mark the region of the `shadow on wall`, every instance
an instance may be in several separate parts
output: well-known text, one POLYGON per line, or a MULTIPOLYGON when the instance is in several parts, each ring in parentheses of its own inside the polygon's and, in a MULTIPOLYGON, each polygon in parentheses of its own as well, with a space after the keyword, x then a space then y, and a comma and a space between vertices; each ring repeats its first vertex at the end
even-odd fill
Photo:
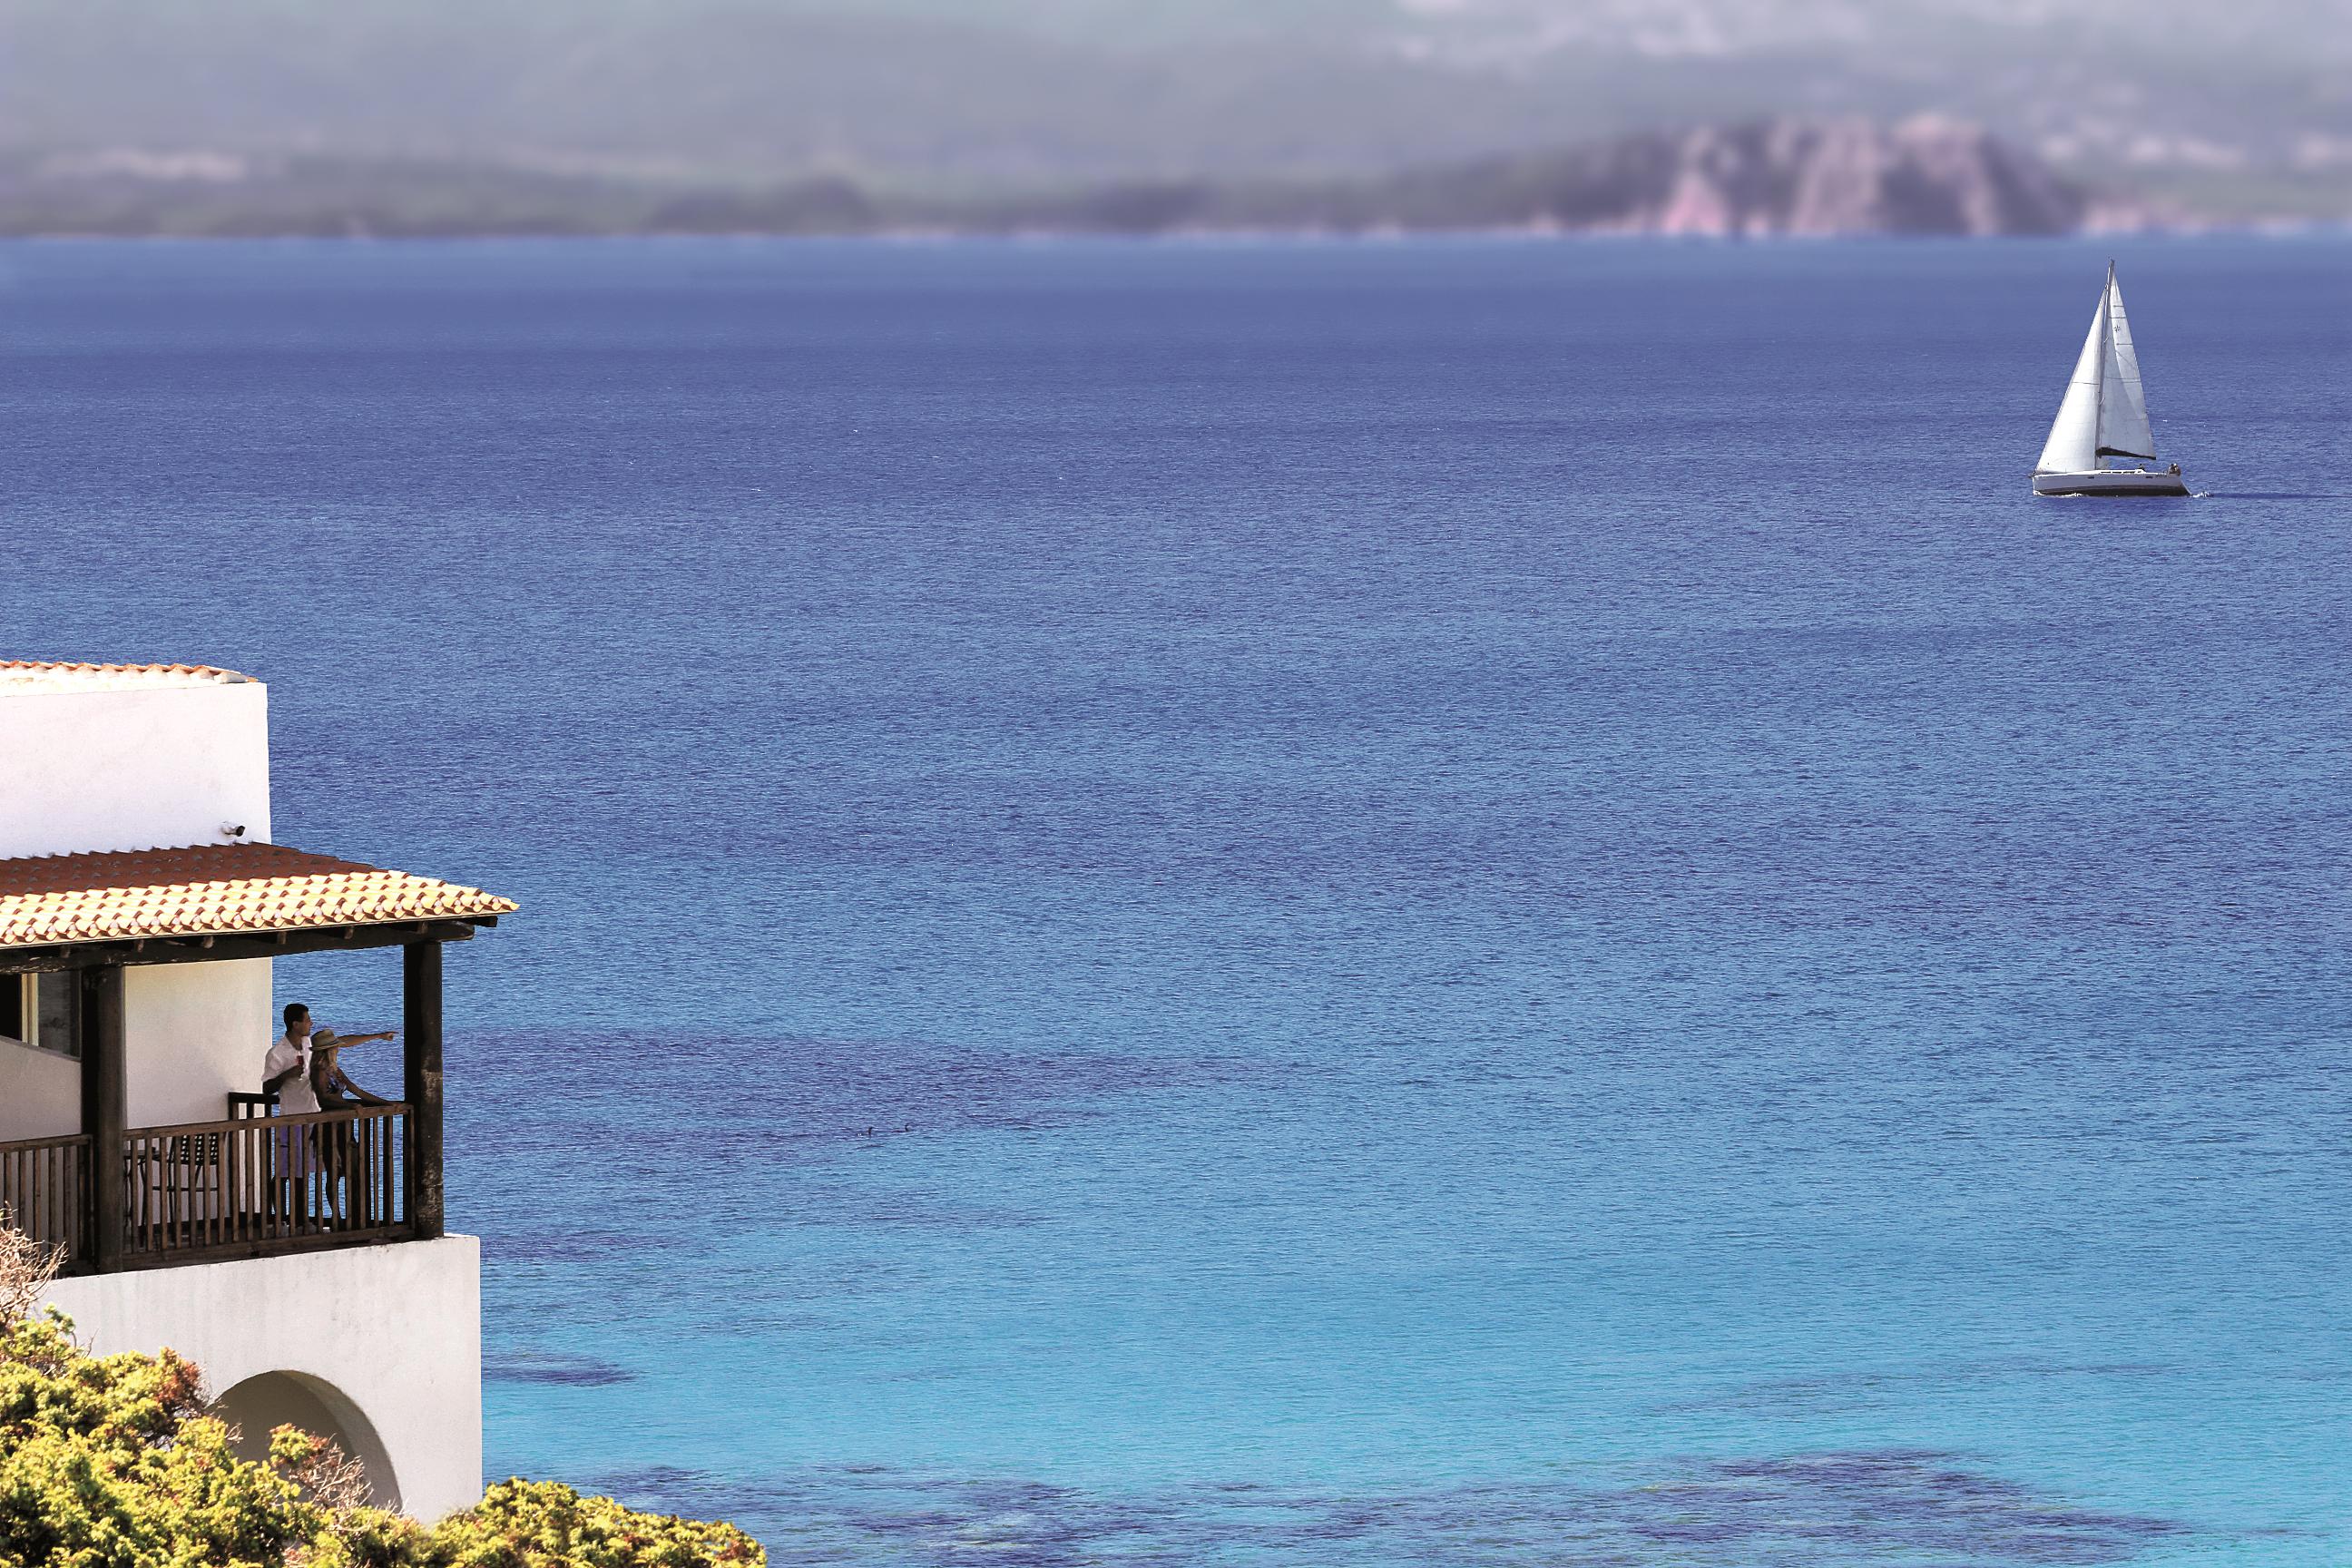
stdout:
POLYGON ((374 1506, 397 1510, 401 1505, 397 1480, 386 1451, 372 1423, 347 1396, 326 1382, 305 1373, 283 1371, 260 1373, 236 1384, 213 1402, 211 1412, 238 1430, 234 1450, 242 1458, 258 1462, 267 1460, 271 1433, 278 1426, 290 1425, 315 1435, 329 1437, 363 1467, 374 1506))

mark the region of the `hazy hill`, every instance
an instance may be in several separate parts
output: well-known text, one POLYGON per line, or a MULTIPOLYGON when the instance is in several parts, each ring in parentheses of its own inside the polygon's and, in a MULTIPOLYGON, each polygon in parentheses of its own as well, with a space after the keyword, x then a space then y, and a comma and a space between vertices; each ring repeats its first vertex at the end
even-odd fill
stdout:
POLYGON ((2188 194, 2218 211, 2352 208, 2352 2, 2323 0, 0 0, 0 147, 41 153, 127 152, 463 161, 551 171, 774 183, 824 174, 900 191, 1055 190, 1095 180, 1333 176, 1510 153, 1653 128, 1792 113, 1903 117, 1928 110, 1975 119, 2076 174, 2188 194))
POLYGON ((1890 128, 1858 120, 1782 120, 1613 139, 1557 152, 1494 158, 1356 180, 1228 185, 1202 181, 1118 186, 1066 198, 971 209, 965 222, 993 227, 1150 231, 1275 228, 1345 232, 1524 228, 1570 232, 1734 237, 1891 235, 1990 236, 2061 234, 2075 229, 2089 213, 2084 194, 1975 127, 1927 120, 1890 128))
POLYGON ((123 235, 752 233, 850 234, 898 231, 1120 233, 1517 229, 1723 237, 2054 234, 2076 228, 2089 211, 2084 193, 1977 128, 1933 120, 1888 128, 1860 120, 1774 121, 1626 137, 1552 152, 1482 159, 1379 175, 1327 178, 1129 180, 1032 195, 921 195, 866 188, 834 175, 764 184, 716 184, 522 170, 461 162, 343 160, 313 155, 143 154, 0 157, 0 233, 97 233, 123 235))

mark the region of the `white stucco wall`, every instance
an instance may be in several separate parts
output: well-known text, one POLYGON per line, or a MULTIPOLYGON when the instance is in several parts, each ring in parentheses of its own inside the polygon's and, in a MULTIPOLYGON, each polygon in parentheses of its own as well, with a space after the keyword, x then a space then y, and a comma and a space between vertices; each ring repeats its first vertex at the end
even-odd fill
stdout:
POLYGON ((244 826, 247 842, 270 839, 265 686, 256 680, 124 689, 105 688, 0 691, 0 858, 226 843, 223 824, 244 826))
MULTIPOLYGON (((125 973, 127 1119, 132 1128, 220 1120, 226 1115, 226 1093, 258 1089, 264 1057, 274 1033, 271 961, 260 960, 129 967, 125 973)), ((54 1136, 79 1131, 79 1063, 0 1039, 0 1140, 54 1136)))
POLYGON ((257 1090, 266 1050, 273 1037, 271 960, 131 966, 125 970, 124 1000, 128 1122, 134 1127, 217 1121, 226 1116, 226 1092, 257 1090))
MULTIPOLYGON (((79 1131, 80 1110, 80 1070, 79 1062, 5 1039, 0 1039, 0 1141, 62 1136, 79 1131)), ((0 977, 1 984, 12 977, 0 977)))
POLYGON ((429 1521, 479 1500, 481 1482, 481 1425, 479 1245, 476 1237, 454 1236, 436 1240, 67 1279, 52 1284, 47 1299, 73 1319, 80 1340, 100 1354, 172 1347, 203 1369, 207 1396, 217 1397, 251 1377, 289 1372, 327 1385, 365 1416, 388 1459, 402 1510, 429 1521))

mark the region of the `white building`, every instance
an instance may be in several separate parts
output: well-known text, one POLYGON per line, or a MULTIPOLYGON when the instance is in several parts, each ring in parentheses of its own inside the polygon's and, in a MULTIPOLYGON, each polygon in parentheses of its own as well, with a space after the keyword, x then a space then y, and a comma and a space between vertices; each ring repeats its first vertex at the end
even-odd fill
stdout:
POLYGON ((442 951, 515 906, 479 890, 271 844, 266 688, 247 677, 213 668, 0 663, 0 1203, 18 1226, 67 1247, 68 1266, 49 1294, 96 1351, 175 1349, 204 1369, 209 1392, 254 1451, 280 1421, 333 1436, 366 1465, 378 1500, 429 1520, 476 1500, 481 1483, 478 1243, 443 1231, 440 1031, 442 951), (272 1008, 272 958, 294 952, 367 951, 402 966, 404 1084, 398 1105, 280 1117, 258 1094, 264 1054, 279 1026, 272 1008))

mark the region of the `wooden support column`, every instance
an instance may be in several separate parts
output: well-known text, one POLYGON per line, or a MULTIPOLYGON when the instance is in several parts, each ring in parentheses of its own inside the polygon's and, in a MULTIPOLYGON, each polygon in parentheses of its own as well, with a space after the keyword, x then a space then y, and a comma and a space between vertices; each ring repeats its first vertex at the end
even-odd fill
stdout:
POLYGON ((442 1049, 442 944, 436 941, 420 941, 404 946, 404 1098, 410 1106, 406 1184, 407 1213, 417 1239, 436 1239, 444 1234, 443 1072, 442 1049))
POLYGON ((125 1245, 129 1204, 126 1185, 127 1076, 123 967, 112 965, 80 972, 76 1024, 81 1060, 81 1127, 89 1139, 89 1228, 92 1267, 100 1273, 120 1268, 125 1245))

